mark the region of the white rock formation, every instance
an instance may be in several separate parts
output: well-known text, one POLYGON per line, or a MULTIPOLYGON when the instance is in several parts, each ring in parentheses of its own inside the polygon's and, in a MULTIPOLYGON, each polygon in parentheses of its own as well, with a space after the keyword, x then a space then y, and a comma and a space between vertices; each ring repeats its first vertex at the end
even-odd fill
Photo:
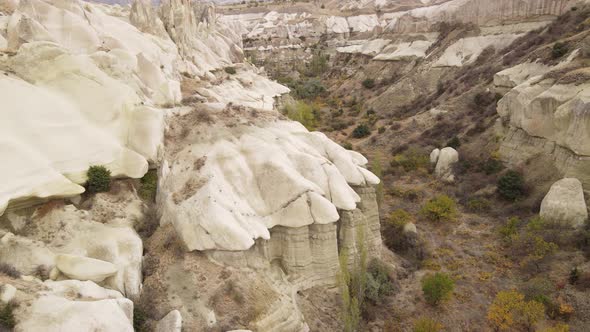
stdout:
POLYGON ((310 133, 299 123, 281 121, 254 128, 242 127, 234 128, 206 125, 201 127, 201 140, 168 157, 169 162, 165 162, 162 171, 159 203, 162 211, 161 224, 172 223, 186 246, 190 250, 220 249, 225 250, 248 250, 257 238, 270 239, 269 229, 276 226, 299 227, 315 224, 327 224, 336 222, 339 218, 337 209, 354 210, 360 198, 349 185, 361 186, 378 183, 379 179, 363 167, 368 161, 357 153, 346 150, 319 133, 310 133), (189 166, 198 171, 197 175, 183 171, 189 166))
POLYGON ((12 301, 16 294, 17 289, 12 285, 10 284, 5 284, 0 287, 0 301, 4 303, 8 303, 12 301))
POLYGON ((89 281, 100 282, 109 277, 114 276, 117 272, 117 267, 113 264, 105 261, 81 256, 63 254, 56 256, 56 266, 61 273, 65 274, 68 278, 84 281, 91 280, 89 281))
POLYGON ((497 73, 495 81, 499 89, 510 89, 498 103, 497 112, 502 117, 506 134, 499 151, 504 161, 511 165, 521 164, 540 155, 545 155, 550 159, 563 177, 577 178, 586 186, 590 185, 590 174, 586 171, 590 165, 590 130, 590 113, 587 108, 590 98, 590 85, 584 80, 578 81, 574 80, 568 84, 562 84, 550 75, 553 72, 564 71, 571 79, 583 74, 583 70, 579 71, 571 70, 568 74, 568 68, 575 67, 577 52, 573 52, 568 58, 553 67, 532 63, 523 64, 497 73))
POLYGON ((44 266, 50 269, 55 265, 55 255, 51 250, 47 248, 45 244, 40 241, 36 241, 25 237, 17 236, 12 233, 8 232, 0 238, 0 262, 11 266, 23 274, 32 275, 39 266, 44 266))
POLYGON ((160 320, 157 323, 154 330, 156 332, 181 332, 182 328, 182 318, 180 312, 177 310, 173 310, 160 320))
POLYGON ((435 175, 443 181, 449 183, 454 182, 455 176, 454 177, 453 167, 459 160, 459 155, 457 151, 451 147, 446 147, 441 150, 436 164, 435 171, 435 175))
MULTIPOLYGON (((18 331, 132 331, 133 303, 123 296, 136 299, 142 290, 142 268, 143 243, 132 227, 141 219, 143 206, 133 191, 114 187, 111 192, 91 196, 81 195, 89 165, 105 164, 115 177, 142 177, 150 165, 160 168, 158 207, 163 228, 173 229, 189 250, 209 250, 202 260, 213 258, 224 264, 237 256, 254 254, 266 268, 281 260, 286 268, 275 279, 254 275, 244 281, 253 284, 261 280, 259 289, 251 290, 260 297, 275 296, 253 324, 255 330, 301 331, 307 328, 295 298, 297 288, 333 284, 338 267, 338 249, 349 251, 355 259, 359 229, 363 229, 370 254, 378 257, 382 245, 374 189, 370 187, 380 181, 364 167, 368 161, 358 153, 345 150, 321 133, 310 133, 299 124, 285 121, 273 109, 277 98, 289 90, 265 78, 252 65, 242 64, 241 37, 219 21, 212 6, 181 0, 164 0, 156 12, 147 1, 135 2, 127 19, 128 10, 74 0, 21 0, 9 17, 0 19, 0 47, 9 51, 10 56, 0 56, 0 97, 11 112, 0 112, 0 129, 5 133, 0 150, 7 158, 0 179, 0 214, 8 206, 10 213, 37 201, 58 197, 75 197, 76 206, 54 201, 40 207, 21 222, 13 218, 5 226, 18 235, 1 230, 0 259, 31 275, 40 265, 50 270, 50 280, 43 283, 29 275, 17 286, 23 311, 17 312, 18 331), (197 102, 193 106, 172 107, 182 101, 181 95, 197 102), (237 68, 233 76, 223 70, 227 65, 237 68), (83 282, 66 278, 96 280, 83 282)), ((185 327, 217 326, 221 314, 200 303, 194 318, 183 312, 185 327)), ((375 15, 346 19, 348 29, 367 32, 382 24, 375 15)), ((162 323, 165 330, 179 330, 180 316, 173 311, 162 323)), ((195 298, 183 298, 183 307, 193 304, 195 298)))
MULTIPOLYGON (((74 0, 57 2, 40 0, 20 1, 7 23, 5 39, 9 50, 16 52, 14 56, 0 58, 0 97, 11 112, 0 113, 0 130, 6 134, 0 152, 7 156, 6 169, 0 176, 3 187, 0 191, 0 214, 10 202, 14 208, 43 198, 74 196, 84 191, 85 173, 90 165, 101 164, 107 166, 114 176, 140 177, 147 171, 148 161, 155 162, 161 152, 164 113, 158 106, 180 102, 180 73, 215 78, 208 70, 216 70, 241 59, 240 37, 214 21, 210 7, 202 7, 200 12, 178 1, 165 1, 161 7, 163 25, 167 27, 170 35, 164 35, 157 22, 151 26, 146 22, 154 15, 143 1, 133 8, 133 22, 151 34, 145 33, 118 17, 111 16, 103 11, 104 6, 74 0)), ((239 74, 234 83, 217 86, 203 84, 203 94, 215 96, 214 102, 244 104, 269 109, 275 104, 273 98, 289 90, 251 72, 239 74)))
POLYGON ((429 48, 434 42, 435 39, 431 37, 433 39, 423 40, 419 40, 408 42, 393 43, 389 45, 382 49, 380 53, 373 58, 374 60, 389 61, 402 60, 410 58, 422 58, 426 57, 426 53, 429 48))
POLYGON ((374 56, 380 53, 385 47, 391 43, 391 40, 379 39, 373 39, 375 40, 365 41, 359 44, 337 48, 337 52, 342 53, 357 53, 365 55, 374 56))
POLYGON ((415 224, 411 222, 407 223, 406 223, 403 228, 403 233, 406 234, 417 234, 417 229, 415 224))
POLYGON ((430 159, 430 163, 436 165, 438 161, 440 154, 440 149, 436 148, 431 152, 429 159, 430 159))
POLYGON ((88 211, 77 210, 73 205, 68 205, 56 208, 40 218, 33 219, 39 225, 32 237, 43 241, 51 248, 55 248, 54 251, 74 255, 83 256, 112 263, 116 268, 116 274, 104 281, 105 285, 117 290, 132 298, 139 295, 141 287, 141 261, 143 253, 143 246, 141 240, 134 230, 128 226, 112 226, 91 220, 88 211))
POLYGON ((499 0, 495 1, 481 0, 447 0, 449 1, 424 2, 425 6, 404 12, 399 12, 390 14, 391 19, 386 29, 397 32, 421 32, 431 30, 435 24, 443 21, 450 22, 472 23, 481 26, 496 25, 505 21, 535 18, 543 19, 547 16, 553 15, 557 16, 567 11, 571 7, 576 5, 578 1, 574 0, 526 0, 522 1, 516 0, 499 0))
POLYGON ((434 65, 438 67, 448 67, 452 66, 457 67, 461 67, 475 62, 480 54, 488 47, 492 47, 496 50, 500 50, 508 46, 517 38, 522 35, 516 34, 501 34, 499 35, 489 35, 464 38, 460 39, 446 49, 434 65))
MULTIPOLYGON (((35 292, 35 299, 31 301, 30 306, 26 306, 22 311, 18 311, 16 318, 18 323, 15 328, 16 331, 46 332, 80 331, 133 331, 133 302, 125 298, 119 293, 115 291, 106 290, 89 281, 84 282, 69 280, 71 281, 47 281, 40 285, 48 289, 35 292)), ((34 288, 21 290, 28 293, 34 292, 34 288)))
POLYGON ((583 227, 588 218, 588 212, 581 182, 577 179, 573 178, 565 178, 554 183, 547 194, 544 198, 541 204, 540 213, 541 218, 549 222, 559 224, 568 227, 579 228, 583 227))

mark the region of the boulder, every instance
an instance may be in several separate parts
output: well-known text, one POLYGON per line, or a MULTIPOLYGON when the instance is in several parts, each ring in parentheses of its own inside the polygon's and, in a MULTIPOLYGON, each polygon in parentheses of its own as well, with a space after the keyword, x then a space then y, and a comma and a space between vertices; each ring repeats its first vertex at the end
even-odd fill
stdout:
POLYGON ((541 218, 547 221, 569 227, 578 228, 583 227, 585 222, 588 218, 588 213, 581 182, 577 179, 573 178, 565 178, 554 183, 541 203, 540 214, 541 218))
POLYGON ((0 292, 0 301, 4 303, 8 303, 15 297, 17 289, 13 286, 10 284, 5 284, 1 287, 0 292))
POLYGON ((437 164, 440 154, 440 149, 437 148, 433 150, 430 155, 430 163, 434 164, 435 165, 437 164))
POLYGON ((63 274, 71 278, 83 281, 89 280, 96 282, 100 282, 107 278, 116 274, 117 272, 117 268, 114 264, 104 261, 92 258, 65 254, 61 254, 56 257, 56 266, 63 274))
POLYGON ((449 183, 454 182, 453 165, 459 161, 459 156, 458 152, 454 149, 450 147, 446 147, 441 150, 436 164, 435 171, 435 175, 440 179, 445 182, 449 183))
POLYGON ((403 228, 403 233, 406 234, 417 234, 417 229, 415 224, 411 222, 407 223, 406 223, 403 228))
POLYGON ((164 317, 159 321, 157 323, 155 327, 155 332, 181 332, 182 328, 182 318, 180 312, 177 310, 172 310, 164 317))

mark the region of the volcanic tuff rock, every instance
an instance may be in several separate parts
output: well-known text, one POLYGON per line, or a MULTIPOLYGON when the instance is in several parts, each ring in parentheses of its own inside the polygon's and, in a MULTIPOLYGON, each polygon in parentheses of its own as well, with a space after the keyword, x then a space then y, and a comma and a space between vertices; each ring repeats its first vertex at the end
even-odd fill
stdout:
POLYGON ((65 280, 67 281, 46 281, 42 283, 38 281, 19 281, 16 285, 18 290, 16 298, 23 305, 17 310, 15 315, 18 323, 14 330, 36 332, 47 331, 51 332, 74 331, 133 331, 133 302, 123 297, 119 292, 102 288, 90 281, 65 280))
MULTIPOLYGON (((363 238, 370 255, 379 256, 381 247, 377 206, 373 187, 380 180, 365 168, 367 160, 359 154, 344 149, 320 133, 310 133, 300 125, 286 120, 274 110, 279 97, 290 90, 262 76, 262 71, 244 62, 240 36, 219 21, 213 6, 177 0, 164 0, 159 8, 152 8, 147 1, 136 1, 130 9, 69 0, 21 0, 9 16, 0 16, 0 98, 10 111, 0 113, 0 129, 6 133, 0 151, 8 157, 0 176, 3 186, 0 192, 0 262, 12 264, 26 279, 0 279, 17 286, 16 300, 32 305, 17 312, 18 328, 32 331, 73 329, 131 331, 133 303, 122 295, 138 300, 146 283, 150 300, 161 305, 153 319, 159 319, 178 308, 184 326, 190 330, 232 323, 238 314, 255 330, 299 331, 307 327, 295 298, 298 289, 335 284, 339 250, 349 250, 352 262, 363 238), (142 268, 143 243, 132 227, 144 222, 146 208, 128 181, 115 180, 111 192, 81 196, 89 165, 105 165, 115 177, 141 178, 151 166, 158 169, 157 217, 167 237, 154 239, 150 253, 159 263, 143 281, 142 268), (221 274, 226 265, 236 272, 235 286, 253 295, 247 301, 268 301, 258 312, 228 309, 211 294, 210 301, 195 301, 197 295, 223 291, 225 282, 221 274), (65 196, 67 201, 51 201, 35 209, 30 205, 65 196), (207 267, 201 270, 178 266, 192 262, 207 267), (205 275, 205 281, 193 292, 187 292, 205 275), (177 238, 185 248, 174 252, 177 238), (99 284, 77 281, 70 278, 95 280, 99 284), (204 253, 185 253, 185 249, 208 251, 204 253), (242 255, 249 257, 249 262, 235 260, 242 255), (253 272, 260 267, 273 273, 253 272), (156 279, 161 274, 168 276, 166 280, 156 279), (71 297, 79 292, 81 299, 71 297)), ((178 327, 179 316, 174 313, 172 325, 178 327)))
POLYGON ((549 222, 558 224, 568 227, 578 228, 582 227, 588 218, 588 212, 582 186, 579 180, 572 178, 565 178, 554 183, 541 203, 540 214, 541 218, 549 222))
MULTIPOLYGON (((435 175, 443 181, 446 182, 454 182, 455 176, 454 177, 453 167, 459 160, 459 156, 458 152, 454 149, 450 147, 446 147, 439 151, 437 159, 436 157, 435 175)), ((436 154, 435 149, 431 155, 431 161, 436 154)))
POLYGON ((589 100, 590 86, 584 78, 587 68, 580 68, 579 52, 575 49, 567 58, 553 66, 534 63, 521 64, 498 73, 494 81, 498 89, 510 89, 498 103, 497 111, 504 123, 504 139, 501 144, 500 153, 503 159, 512 165, 518 165, 541 155, 548 155, 562 176, 580 179, 585 188, 590 186, 590 174, 586 171, 590 166, 590 135, 590 113, 589 100))

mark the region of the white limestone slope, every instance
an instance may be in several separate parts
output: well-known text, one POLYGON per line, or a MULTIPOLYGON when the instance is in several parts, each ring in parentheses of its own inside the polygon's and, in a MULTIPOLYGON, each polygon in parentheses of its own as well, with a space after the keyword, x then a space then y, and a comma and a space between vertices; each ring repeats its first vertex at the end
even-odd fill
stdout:
MULTIPOLYGON (((75 0, 54 1, 44 0, 25 0, 19 2, 11 16, 0 16, 0 46, 11 53, 0 57, 0 98, 2 105, 0 116, 0 153, 7 157, 0 170, 0 215, 11 202, 13 206, 49 197, 72 196, 83 192, 87 168, 92 165, 106 165, 116 177, 140 177, 148 170, 148 162, 157 162, 161 153, 165 112, 160 108, 180 102, 180 73, 197 76, 200 80, 216 80, 210 70, 218 70, 241 58, 239 36, 214 22, 215 17, 209 6, 199 7, 201 12, 178 1, 164 1, 162 5, 162 20, 154 22, 154 29, 147 29, 148 20, 158 16, 145 1, 135 4, 131 21, 148 32, 143 32, 119 16, 110 16, 103 5, 97 5, 75 0), (171 35, 165 34, 164 27, 176 26, 171 35), (171 14, 184 11, 183 16, 171 14)), ((202 94, 216 96, 215 102, 242 104, 272 109, 275 97, 289 90, 250 71, 236 78, 237 85, 230 82, 219 85, 203 85, 202 94)))
POLYGON ((460 39, 447 48, 434 65, 436 67, 459 67, 473 63, 484 50, 489 47, 492 47, 496 50, 500 50, 508 46, 516 39, 522 35, 519 34, 502 34, 498 35, 488 35, 464 38, 460 39))
POLYGON ((198 126, 201 140, 168 157, 162 169, 159 202, 162 212, 161 224, 172 223, 186 246, 190 250, 248 250, 257 238, 270 239, 269 229, 275 226, 300 227, 309 225, 335 223, 339 218, 338 210, 354 210, 360 199, 350 185, 361 186, 378 183, 379 179, 363 167, 367 160, 357 153, 346 150, 319 133, 311 133, 298 123, 279 121, 253 127, 198 126), (198 173, 186 172, 186 168, 197 169, 198 173))
MULTIPOLYGON (((90 281, 84 282, 70 280, 57 282, 47 281, 39 285, 47 289, 37 293, 35 299, 31 301, 30 305, 17 312, 17 324, 14 331, 49 332, 76 331, 133 331, 133 302, 125 298, 118 292, 102 288, 90 281)), ((22 289, 23 292, 29 292, 33 289, 22 289)))

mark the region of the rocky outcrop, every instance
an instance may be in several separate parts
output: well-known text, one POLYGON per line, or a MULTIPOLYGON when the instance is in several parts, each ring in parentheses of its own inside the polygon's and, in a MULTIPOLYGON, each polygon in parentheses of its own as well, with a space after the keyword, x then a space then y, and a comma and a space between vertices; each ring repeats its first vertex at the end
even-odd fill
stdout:
POLYGON ((90 280, 96 282, 101 282, 105 279, 114 275, 117 273, 117 268, 114 264, 101 260, 81 256, 61 254, 56 257, 55 263, 58 270, 69 278, 84 281, 90 280))
POLYGON ((394 13, 391 21, 387 27, 388 30, 401 33, 430 31, 439 22, 451 22, 470 23, 482 26, 499 24, 512 21, 536 17, 541 18, 552 15, 558 16, 577 4, 577 0, 527 0, 523 1, 511 0, 488 1, 484 0, 451 0, 414 9, 404 12, 394 13))
POLYGON ((502 119, 506 129, 505 134, 500 150, 503 159, 511 165, 518 165, 539 156, 546 156, 551 159, 562 177, 578 178, 584 186, 590 185, 590 176, 586 170, 590 166, 589 123, 588 98, 590 88, 585 79, 575 79, 583 77, 584 68, 580 70, 575 59, 578 52, 573 52, 566 60, 553 67, 535 64, 524 64, 498 73, 495 80, 498 86, 506 88, 514 86, 499 102, 497 110, 502 119))
POLYGON ((142 217, 142 206, 137 204, 139 198, 127 187, 121 188, 115 186, 120 191, 115 202, 106 200, 107 194, 102 194, 87 202, 88 211, 80 210, 73 205, 65 205, 59 202, 48 203, 32 212, 22 211, 23 217, 30 221, 25 226, 14 230, 18 235, 8 232, 2 235, 0 242, 0 263, 9 264, 22 273, 28 275, 38 275, 41 271, 52 272, 50 278, 55 279, 65 279, 92 280, 102 285, 119 291, 132 299, 140 295, 142 275, 141 271, 143 248, 142 241, 131 226, 142 217))
POLYGON ((180 313, 178 310, 174 310, 169 313, 157 323, 154 332, 181 332, 182 328, 182 318, 180 313))
MULTIPOLYGON (((0 262, 11 264, 25 276, 14 295, 19 305, 17 330, 38 331, 85 330, 132 331, 133 305, 129 299, 138 300, 146 283, 148 298, 164 330, 179 330, 180 321, 186 330, 223 329, 230 324, 258 331, 299 331, 308 329, 296 299, 298 289, 335 284, 339 251, 347 250, 352 261, 364 243, 370 256, 379 256, 381 246, 378 211, 373 187, 380 180, 365 168, 367 160, 357 152, 347 151, 320 133, 311 133, 302 126, 286 120, 274 110, 276 98, 290 90, 263 77, 255 67, 242 63, 241 38, 218 21, 213 6, 182 0, 165 0, 156 11, 145 1, 134 2, 127 22, 124 10, 73 0, 59 1, 21 0, 5 26, 1 19, 0 34, 10 55, 0 56, 0 97, 11 112, 0 113, 0 127, 9 139, 0 150, 8 158, 1 176, 0 210, 9 209, 0 219, 0 262), (144 218, 144 206, 129 181, 116 180, 110 193, 81 195, 89 165, 105 165, 115 177, 140 178, 152 167, 159 170, 157 209, 161 224, 150 244, 150 254, 157 262, 143 281, 143 243, 133 228, 144 218), (228 274, 234 273, 232 288, 246 295, 227 301, 228 274), (33 209, 30 204, 66 196, 68 201, 52 201, 33 209)), ((375 20, 373 16, 355 20, 355 26, 368 31, 375 20)))
POLYGON ((436 159, 436 164, 434 172, 437 177, 443 181, 450 183, 454 182, 455 177, 454 174, 453 167, 459 160, 459 156, 458 152, 454 149, 450 147, 442 148, 439 153, 436 153, 437 149, 433 150, 431 154, 431 162, 436 159))
POLYGON ((36 281, 18 282, 18 291, 15 299, 21 306, 15 315, 17 320, 16 331, 30 331, 34 332, 49 331, 53 332, 66 331, 133 331, 133 302, 123 297, 120 293, 102 288, 90 281, 85 282, 69 280, 67 281, 47 281, 43 283, 36 281))
POLYGON ((230 127, 219 125, 230 121, 230 109, 226 110, 227 115, 220 117, 215 126, 198 122, 199 113, 205 111, 196 109, 183 116, 175 118, 170 125, 175 128, 176 123, 191 123, 199 128, 187 137, 175 137, 173 132, 169 135, 174 146, 166 157, 162 169, 160 194, 158 202, 162 216, 161 224, 174 224, 187 250, 246 250, 253 246, 257 238, 270 239, 269 229, 277 226, 300 227, 315 224, 327 224, 336 222, 339 218, 337 209, 352 211, 361 200, 349 184, 359 186, 378 183, 379 179, 363 167, 368 161, 358 153, 350 152, 318 133, 310 133, 300 124, 282 121, 252 121, 260 124, 255 127, 238 126, 230 127), (193 169, 196 173, 186 173, 187 167, 193 169))
MULTIPOLYGON (((214 22, 209 7, 194 9, 187 2, 167 1, 160 9, 168 34, 161 37, 162 31, 152 31, 156 35, 144 33, 134 26, 104 12, 101 6, 73 0, 58 2, 33 0, 21 2, 0 32, 13 56, 0 58, 0 97, 11 112, 2 112, 0 126, 11 142, 0 147, 0 153, 12 156, 0 178, 4 185, 0 195, 0 213, 9 205, 17 208, 55 197, 69 197, 82 193, 88 167, 95 164, 106 165, 115 177, 141 177, 148 170, 148 162, 157 163, 162 149, 164 113, 162 106, 169 107, 181 101, 180 74, 201 76, 206 79, 217 79, 209 70, 218 70, 241 58, 239 37, 214 22), (186 21, 180 18, 183 13, 187 15, 186 21)), ((244 104, 272 110, 275 97, 289 90, 260 76, 251 68, 247 69, 220 85, 201 82, 199 92, 209 102, 244 104)), ((147 29, 148 21, 154 14, 144 1, 132 6, 132 21, 141 29, 147 29)))
POLYGON ((578 179, 572 178, 565 178, 554 183, 547 194, 544 198, 541 204, 540 213, 541 218, 546 221, 568 227, 578 228, 583 227, 588 218, 588 212, 581 183, 578 179))

